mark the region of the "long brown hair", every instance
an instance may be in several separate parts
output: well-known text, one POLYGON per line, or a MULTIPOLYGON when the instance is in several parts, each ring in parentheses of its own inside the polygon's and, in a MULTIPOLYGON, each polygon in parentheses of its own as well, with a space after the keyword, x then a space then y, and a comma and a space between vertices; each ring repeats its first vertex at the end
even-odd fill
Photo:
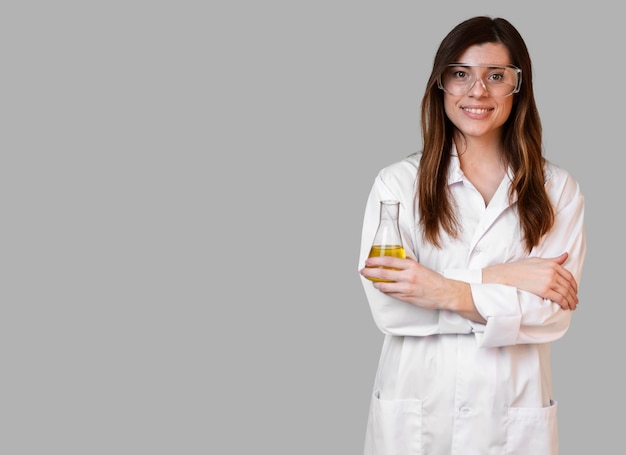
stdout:
POLYGON ((525 246, 528 251, 538 244, 542 236, 549 231, 554 222, 554 210, 548 198, 544 185, 542 145, 542 126, 534 98, 531 61, 526 44, 516 28, 505 19, 480 16, 463 21, 451 30, 441 43, 435 56, 433 67, 421 105, 421 123, 423 139, 423 148, 418 177, 418 188, 419 220, 424 232, 424 239, 441 248, 441 229, 455 238, 460 228, 455 213, 455 208, 447 186, 447 175, 455 128, 444 112, 443 91, 438 88, 437 81, 448 65, 453 62, 468 48, 474 45, 489 43, 501 43, 508 49, 512 64, 522 69, 522 83, 519 93, 512 95, 516 97, 510 116, 503 126, 503 142, 506 162, 513 170, 513 179, 509 195, 511 202, 517 194, 517 205, 525 246))

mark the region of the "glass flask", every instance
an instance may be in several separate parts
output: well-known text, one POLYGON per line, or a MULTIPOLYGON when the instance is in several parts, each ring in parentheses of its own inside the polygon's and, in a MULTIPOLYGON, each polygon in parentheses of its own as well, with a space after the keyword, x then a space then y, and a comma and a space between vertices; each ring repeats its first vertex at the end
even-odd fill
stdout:
MULTIPOLYGON (((406 257, 404 248, 402 242, 399 227, 399 202, 392 200, 384 200, 380 202, 380 213, 379 224, 368 257, 383 256, 391 256, 401 258, 406 257)), ((391 280, 385 280, 377 278, 367 278, 372 281, 383 282, 391 282, 391 280)), ((394 269, 389 267, 380 267, 383 268, 394 269)))

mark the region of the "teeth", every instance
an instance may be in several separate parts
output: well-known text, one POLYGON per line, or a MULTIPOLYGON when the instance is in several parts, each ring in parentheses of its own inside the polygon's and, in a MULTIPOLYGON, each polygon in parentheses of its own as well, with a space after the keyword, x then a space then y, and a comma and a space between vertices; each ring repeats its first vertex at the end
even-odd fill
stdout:
POLYGON ((489 109, 485 109, 469 108, 464 108, 467 112, 475 114, 481 114, 485 113, 489 111, 489 109))

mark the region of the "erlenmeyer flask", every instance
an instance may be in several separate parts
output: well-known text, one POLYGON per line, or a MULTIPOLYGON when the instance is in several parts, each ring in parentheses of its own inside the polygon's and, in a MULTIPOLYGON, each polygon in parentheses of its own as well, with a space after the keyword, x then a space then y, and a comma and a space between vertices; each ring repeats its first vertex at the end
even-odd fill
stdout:
MULTIPOLYGON (((379 224, 370 250, 369 257, 380 256, 391 256, 401 258, 406 257, 400 234, 398 217, 399 215, 399 202, 391 200, 384 200, 380 202, 380 215, 379 224)), ((367 278, 373 281, 379 281, 388 282, 391 280, 386 280, 375 278, 367 278)))

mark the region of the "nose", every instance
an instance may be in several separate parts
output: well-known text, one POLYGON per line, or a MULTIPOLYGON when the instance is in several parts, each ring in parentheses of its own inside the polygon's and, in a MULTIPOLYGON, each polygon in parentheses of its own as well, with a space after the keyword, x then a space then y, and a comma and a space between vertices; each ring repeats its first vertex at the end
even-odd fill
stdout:
POLYGON ((487 88, 485 84, 481 78, 476 78, 472 84, 470 86, 467 91, 468 96, 474 96, 476 97, 488 94, 488 92, 487 88))

